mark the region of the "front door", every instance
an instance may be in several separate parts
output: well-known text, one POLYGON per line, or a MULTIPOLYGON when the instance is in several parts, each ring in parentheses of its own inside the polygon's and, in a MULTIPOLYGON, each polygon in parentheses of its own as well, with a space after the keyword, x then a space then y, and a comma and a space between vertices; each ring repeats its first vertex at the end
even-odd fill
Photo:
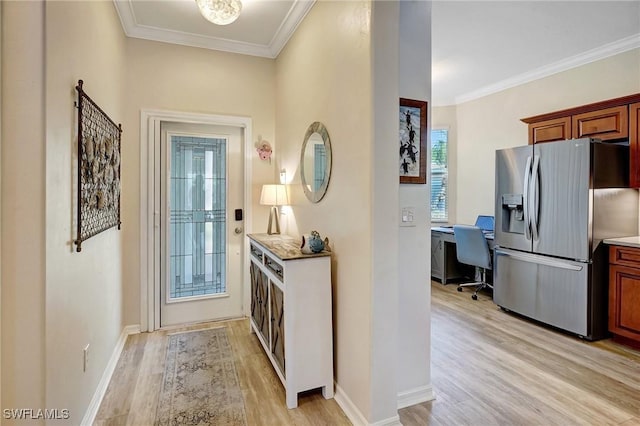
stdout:
POLYGON ((243 207, 243 179, 241 131, 239 127, 166 123, 161 124, 161 176, 160 189, 162 210, 160 220, 161 243, 160 256, 160 327, 236 317, 242 316, 242 222, 235 220, 234 210, 243 207))

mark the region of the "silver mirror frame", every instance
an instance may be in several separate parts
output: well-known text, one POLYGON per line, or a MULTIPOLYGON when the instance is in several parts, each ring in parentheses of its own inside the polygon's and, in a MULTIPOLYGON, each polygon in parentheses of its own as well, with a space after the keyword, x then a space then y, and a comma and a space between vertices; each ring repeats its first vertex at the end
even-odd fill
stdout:
POLYGON ((308 128, 305 135, 300 157, 300 164, 299 162, 302 187, 307 198, 313 203, 317 203, 325 196, 331 176, 332 160, 331 141, 326 127, 321 122, 313 122, 308 128), (311 191, 308 186, 305 176, 304 163, 305 165, 304 157, 308 141, 313 133, 318 133, 321 137, 323 141, 326 153, 326 163, 324 177, 323 181, 319 189, 315 191, 311 191))

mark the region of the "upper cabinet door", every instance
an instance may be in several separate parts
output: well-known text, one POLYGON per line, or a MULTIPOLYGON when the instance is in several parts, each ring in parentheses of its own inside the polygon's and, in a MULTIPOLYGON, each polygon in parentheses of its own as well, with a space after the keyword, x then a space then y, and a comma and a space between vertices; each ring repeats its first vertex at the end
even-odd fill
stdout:
POLYGON ((548 120, 529 124, 529 144, 534 144, 539 143, 570 139, 572 138, 571 125, 571 116, 548 120))
POLYGON ((628 138, 628 106, 621 106, 594 111, 572 116, 573 132, 573 138, 591 137, 603 140, 622 139, 628 138))
POLYGON ((630 149, 630 186, 636 188, 640 188, 640 102, 629 105, 629 116, 630 124, 629 129, 630 133, 629 137, 630 149))

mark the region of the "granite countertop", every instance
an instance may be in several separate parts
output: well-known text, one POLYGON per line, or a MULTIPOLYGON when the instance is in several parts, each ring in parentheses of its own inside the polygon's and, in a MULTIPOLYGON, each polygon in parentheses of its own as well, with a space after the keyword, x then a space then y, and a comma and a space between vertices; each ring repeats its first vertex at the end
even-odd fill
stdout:
POLYGON ((610 245, 616 245, 629 247, 640 248, 640 236, 631 236, 627 237, 622 237, 606 239, 603 240, 603 243, 610 245))
POLYGON ((287 235, 270 235, 265 233, 263 234, 248 234, 247 237, 265 247, 280 259, 285 260, 330 256, 331 254, 329 251, 325 250, 319 253, 307 254, 302 253, 300 249, 301 243, 301 239, 292 237, 287 235))

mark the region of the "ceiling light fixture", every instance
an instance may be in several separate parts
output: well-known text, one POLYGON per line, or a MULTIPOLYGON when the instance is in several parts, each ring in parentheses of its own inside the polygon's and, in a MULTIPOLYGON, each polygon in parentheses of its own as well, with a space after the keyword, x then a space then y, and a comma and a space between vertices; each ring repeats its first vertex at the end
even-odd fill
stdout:
POLYGON ((242 4, 240 0, 195 0, 204 18, 213 23, 219 25, 227 25, 235 21, 239 16, 242 8, 242 4))

